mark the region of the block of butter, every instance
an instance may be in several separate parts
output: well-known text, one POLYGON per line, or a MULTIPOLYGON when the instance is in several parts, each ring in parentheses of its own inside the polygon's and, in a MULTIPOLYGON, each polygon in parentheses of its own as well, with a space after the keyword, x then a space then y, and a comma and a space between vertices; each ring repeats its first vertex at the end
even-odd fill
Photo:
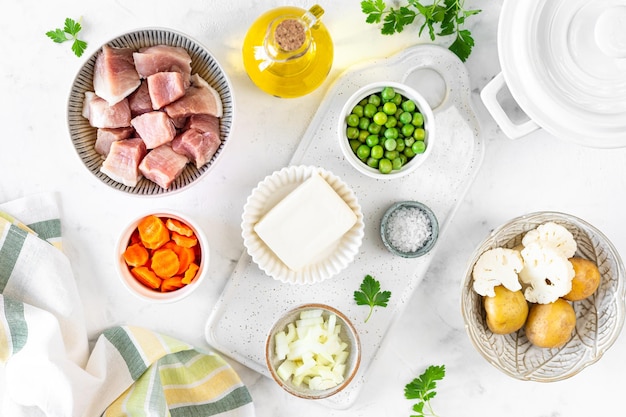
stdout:
POLYGON ((297 271, 307 266, 321 253, 345 234, 356 223, 357 218, 354 212, 319 173, 315 172, 306 180, 277 204, 254 226, 254 230, 258 235, 285 265, 292 270, 297 271))

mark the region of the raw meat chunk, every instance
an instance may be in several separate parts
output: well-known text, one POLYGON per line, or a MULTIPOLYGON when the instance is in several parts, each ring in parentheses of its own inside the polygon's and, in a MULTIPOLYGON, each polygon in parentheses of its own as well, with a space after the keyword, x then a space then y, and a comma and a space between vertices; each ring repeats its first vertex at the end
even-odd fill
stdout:
POLYGON ((176 130, 173 123, 167 115, 166 113, 159 111, 153 111, 151 112, 142 114, 132 119, 130 124, 136 129, 137 133, 144 141, 148 149, 152 149, 164 144, 172 141, 176 134, 176 130))
POLYGON ((93 83, 95 92, 98 96, 104 99, 111 105, 116 104, 133 92, 140 84, 140 79, 135 67, 133 59, 133 50, 130 48, 117 48, 104 45, 101 52, 97 56, 94 67, 93 83))
POLYGON ((184 96, 171 104, 168 105, 164 108, 168 115, 173 119, 190 116, 194 114, 209 114, 218 117, 222 117, 223 109, 221 99, 218 92, 214 89, 203 79, 197 73, 191 76, 191 85, 187 90, 184 96))
POLYGON ((179 154, 172 150, 171 146, 167 144, 158 147, 149 152, 141 162, 139 168, 143 175, 163 188, 167 189, 183 170, 188 162, 188 158, 186 156, 179 154))
POLYGON ((105 100, 99 97, 94 92, 85 92, 85 99, 83 103, 83 111, 82 115, 89 120, 90 125, 97 128, 114 128, 127 127, 131 125, 131 114, 128 100, 124 99, 112 106, 105 100))
POLYGON ((148 86, 147 81, 143 80, 141 84, 128 98, 132 118, 138 115, 149 112, 153 110, 150 95, 148 90, 148 86))
POLYGON ((95 148, 96 152, 104 156, 108 155, 112 143, 121 140, 130 138, 134 133, 134 129, 131 127, 124 127, 122 128, 101 128, 97 129, 97 135, 95 144, 95 148))
POLYGON ((153 109, 158 110, 182 97, 185 93, 185 87, 182 74, 178 72, 161 72, 150 75, 147 79, 149 93, 153 109))
POLYGON ((144 142, 139 138, 132 138, 113 142, 111 145, 110 152, 101 166, 100 171, 116 181, 128 186, 132 187, 136 186, 141 176, 139 165, 144 158, 147 151, 144 142))
POLYGON ((220 124, 219 119, 214 116, 207 114, 197 114, 189 117, 185 126, 184 127, 185 130, 190 129, 194 129, 202 133, 206 133, 210 132, 219 137, 220 131, 219 132, 220 124))
POLYGON ((133 54, 134 62, 137 71, 142 78, 146 78, 151 75, 160 72, 179 72, 183 74, 188 82, 191 72, 191 58, 188 53, 184 48, 165 45, 150 46, 152 47, 143 48, 133 54))
POLYGON ((189 129, 178 135, 176 137, 172 142, 172 149, 176 152, 184 155, 194 162, 194 163, 198 169, 208 163, 219 147, 221 143, 219 136, 212 133, 202 133, 194 129, 189 129))

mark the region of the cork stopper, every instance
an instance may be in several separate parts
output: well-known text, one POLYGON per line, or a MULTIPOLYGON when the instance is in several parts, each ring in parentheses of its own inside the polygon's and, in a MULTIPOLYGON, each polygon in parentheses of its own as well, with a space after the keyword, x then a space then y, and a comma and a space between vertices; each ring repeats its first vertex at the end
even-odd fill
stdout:
POLYGON ((306 38, 306 34, 304 26, 297 19, 286 19, 278 24, 275 30, 274 37, 281 49, 287 52, 292 52, 298 50, 304 45, 306 38))

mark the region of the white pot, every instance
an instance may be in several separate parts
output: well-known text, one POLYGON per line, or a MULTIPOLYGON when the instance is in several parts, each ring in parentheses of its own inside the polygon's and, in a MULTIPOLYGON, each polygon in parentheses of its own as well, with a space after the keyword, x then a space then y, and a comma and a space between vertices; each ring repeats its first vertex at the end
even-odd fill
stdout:
POLYGON ((557 137, 586 146, 602 148, 626 147, 626 0, 504 0, 498 27, 498 51, 502 71, 481 92, 481 97, 488 110, 506 135, 513 139, 522 137, 537 129, 542 128, 557 137), (520 123, 513 122, 507 115, 496 96, 504 87, 508 87, 514 99, 531 120, 520 123))

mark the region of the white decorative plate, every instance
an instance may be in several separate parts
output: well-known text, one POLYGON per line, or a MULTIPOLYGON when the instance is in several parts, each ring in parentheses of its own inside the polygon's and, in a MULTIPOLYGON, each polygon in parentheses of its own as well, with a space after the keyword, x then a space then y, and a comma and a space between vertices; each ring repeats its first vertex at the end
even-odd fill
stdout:
POLYGON ((242 235, 247 251, 259 268, 274 279, 287 283, 296 284, 311 284, 323 281, 334 276, 349 265, 354 259, 362 242, 364 234, 364 228, 363 215, 355 194, 347 185, 332 173, 321 168, 312 166, 289 166, 273 173, 260 182, 247 199, 242 217, 242 235), (254 231, 254 225, 273 207, 293 190, 311 176, 314 172, 318 172, 357 215, 357 223, 335 243, 329 247, 315 259, 313 263, 298 271, 291 270, 281 261, 254 231))
POLYGON ((462 284, 461 305, 466 329, 471 341, 484 358, 499 370, 517 379, 544 382, 552 382, 569 378, 600 359, 604 352, 611 347, 619 335, 625 318, 625 298, 624 267, 619 254, 605 235, 588 223, 571 215, 555 212, 538 212, 519 217, 496 229, 476 250, 469 264, 462 284), (488 329, 481 297, 472 289, 472 269, 478 258, 484 251, 497 247, 512 248, 520 244, 523 234, 546 222, 554 222, 567 228, 573 235, 578 247, 575 255, 591 260, 597 264, 601 274, 601 284, 594 294, 583 300, 572 302, 576 315, 576 327, 570 340, 563 347, 550 349, 533 346, 526 336, 523 328, 516 332, 506 335, 496 335, 488 329))
POLYGON ((181 47, 187 50, 192 60, 192 73, 197 73, 209 83, 219 94, 222 100, 223 116, 220 120, 220 136, 222 143, 210 161, 198 170, 191 162, 167 190, 143 177, 135 187, 126 186, 113 180, 99 170, 104 159, 95 150, 94 145, 97 132, 82 115, 84 92, 93 91, 93 71, 96 58, 101 49, 97 51, 84 63, 73 82, 68 103, 68 126, 72 142, 81 160, 88 170, 102 182, 118 190, 137 195, 152 196, 168 194, 179 191, 189 186, 207 173, 221 154, 229 139, 233 117, 233 103, 232 90, 227 76, 214 57, 199 43, 180 33, 164 29, 141 29, 118 36, 106 44, 116 47, 129 47, 135 49, 162 44, 181 47))

